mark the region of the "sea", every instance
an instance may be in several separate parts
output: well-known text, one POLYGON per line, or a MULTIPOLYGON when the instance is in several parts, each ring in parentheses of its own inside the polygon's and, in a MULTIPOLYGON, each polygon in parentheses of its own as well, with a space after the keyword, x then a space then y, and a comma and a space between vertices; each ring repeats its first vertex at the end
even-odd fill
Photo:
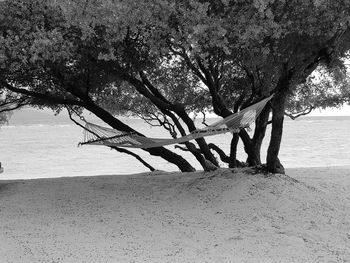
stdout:
MULTIPOLYGON (((0 180, 46 178, 80 176, 113 175, 130 174, 148 172, 149 170, 133 157, 129 155, 123 154, 104 146, 77 146, 83 138, 83 129, 75 124, 65 115, 54 116, 52 112, 44 112, 28 109, 14 113, 8 124, 0 126, 0 161, 4 170, 0 175, 0 180)), ((305 167, 346 166, 350 165, 350 116, 318 116, 316 117, 301 117, 294 121, 286 118, 280 153, 280 160, 286 168, 305 167)), ((125 123, 146 135, 151 137, 170 138, 169 134, 161 128, 148 125, 142 119, 120 117, 125 123)), ((153 157, 143 150, 133 149, 133 151, 158 170, 167 171, 178 171, 177 167, 158 157, 153 157)), ((213 142, 228 152, 231 137, 229 133, 205 138, 209 142, 213 142)), ((166 147, 184 156, 197 169, 202 169, 192 155, 177 149, 172 145, 166 147)), ((262 159, 265 161, 269 138, 270 130, 269 128, 262 149, 262 159)), ((242 146, 240 142, 237 159, 242 160, 247 159, 242 146)), ((87 115, 87 119, 92 122, 107 126, 91 116, 87 115)), ((208 125, 219 119, 212 118, 207 120, 208 125)), ((197 126, 201 128, 201 119, 197 119, 197 126)))

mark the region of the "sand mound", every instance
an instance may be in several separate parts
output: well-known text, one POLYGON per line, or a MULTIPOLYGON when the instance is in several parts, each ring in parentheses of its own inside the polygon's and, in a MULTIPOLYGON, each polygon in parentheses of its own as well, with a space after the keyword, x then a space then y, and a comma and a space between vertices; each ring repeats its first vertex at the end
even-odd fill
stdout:
POLYGON ((0 183, 0 254, 6 262, 271 262, 344 262, 350 258, 350 250, 348 245, 350 241, 350 178, 337 183, 328 181, 321 184, 319 179, 314 185, 310 180, 306 183, 281 175, 271 175, 255 174, 248 170, 223 170, 207 173, 159 173, 124 176, 108 176, 77 178, 45 179, 25 181, 4 181, 0 183))

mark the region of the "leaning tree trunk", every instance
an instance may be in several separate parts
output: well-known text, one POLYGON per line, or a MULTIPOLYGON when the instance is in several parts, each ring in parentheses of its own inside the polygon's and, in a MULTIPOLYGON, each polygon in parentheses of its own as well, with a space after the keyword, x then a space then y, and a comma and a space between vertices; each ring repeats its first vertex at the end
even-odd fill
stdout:
MULTIPOLYGON (((163 147, 156 147, 154 148, 142 149, 154 156, 158 156, 175 165, 183 172, 192 172, 196 169, 192 167, 188 161, 187 161, 181 156, 163 147)), ((97 105, 89 98, 85 98, 84 101, 86 104, 86 108, 112 127, 119 130, 127 132, 136 132, 133 129, 117 119, 105 110, 97 105)), ((143 134, 137 133, 141 135, 143 134)))
POLYGON ((267 168, 269 172, 276 173, 283 173, 285 172, 284 168, 280 162, 278 158, 279 151, 282 138, 283 128, 284 116, 285 106, 287 98, 287 89, 281 89, 275 96, 272 101, 272 106, 273 104, 272 111, 273 114, 272 119, 272 124, 271 137, 267 153, 267 168))
POLYGON ((233 168, 237 167, 237 147, 239 140, 239 135, 236 133, 234 133, 231 140, 230 147, 230 153, 229 164, 229 168, 233 168))
POLYGON ((255 153, 254 155, 257 159, 260 164, 261 164, 261 148, 263 140, 265 136, 270 113, 271 109, 269 105, 266 105, 256 120, 254 134, 252 139, 253 149, 255 153))
POLYGON ((259 165, 261 164, 260 159, 255 150, 254 145, 246 130, 242 129, 239 133, 239 135, 243 143, 245 152, 246 152, 247 156, 248 156, 247 161, 248 166, 254 166, 259 165))
MULTIPOLYGON (((147 98, 160 110, 165 114, 170 117, 174 120, 170 113, 172 111, 178 115, 184 122, 188 127, 189 131, 193 131, 196 130, 194 123, 188 115, 185 110, 184 106, 180 104, 176 103, 172 103, 166 99, 156 87, 152 85, 143 72, 140 72, 141 81, 127 74, 123 75, 124 79, 134 86, 137 91, 141 94, 147 98)), ((195 140, 198 144, 202 155, 203 153, 204 157, 216 166, 218 166, 218 163, 214 156, 211 152, 206 142, 203 138, 199 138, 195 140)), ((194 152, 189 149, 196 158, 202 159, 197 151, 194 152)), ((176 126, 181 129, 180 127, 181 125, 176 126)), ((203 163, 201 160, 200 162, 202 165, 203 163)))
MULTIPOLYGON (((201 153, 204 157, 214 165, 217 166, 219 166, 219 164, 212 152, 211 152, 209 147, 207 143, 204 138, 197 138, 196 141, 200 149, 201 153)), ((183 107, 179 106, 181 107, 174 107, 176 108, 176 112, 178 115, 184 122, 187 126, 190 132, 197 130, 193 120, 191 119, 185 111, 183 107)))

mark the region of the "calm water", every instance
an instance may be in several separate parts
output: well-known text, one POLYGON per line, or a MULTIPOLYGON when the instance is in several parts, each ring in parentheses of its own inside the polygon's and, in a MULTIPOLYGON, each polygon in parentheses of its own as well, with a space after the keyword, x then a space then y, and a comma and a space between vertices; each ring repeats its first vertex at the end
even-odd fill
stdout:
MULTIPOLYGON (((65 119, 51 117, 50 119, 38 118, 34 121, 27 118, 10 122, 10 125, 1 127, 0 132, 0 160, 6 172, 0 174, 0 179, 36 178, 46 177, 79 176, 135 173, 149 171, 134 158, 100 146, 89 146, 77 147, 78 142, 82 139, 83 130, 65 119)), ((350 129, 350 117, 306 117, 296 121, 285 121, 284 136, 280 155, 280 159, 287 168, 300 167, 337 166, 350 165, 350 140, 348 136, 350 129)), ((126 119, 126 123, 147 135, 155 137, 169 137, 164 131, 158 128, 151 128, 140 120, 126 119)), ((134 150, 157 169, 169 171, 177 171, 176 167, 158 158, 153 157, 141 150, 134 150)), ((231 135, 228 134, 208 137, 206 141, 213 142, 227 150, 231 135)), ((201 169, 192 156, 183 152, 178 151, 194 164, 196 168, 201 169)), ((246 159, 241 145, 238 156, 242 160, 246 159)), ((264 160, 267 147, 267 140, 265 140, 262 153, 264 160)), ((166 147, 173 150, 174 146, 166 147)))

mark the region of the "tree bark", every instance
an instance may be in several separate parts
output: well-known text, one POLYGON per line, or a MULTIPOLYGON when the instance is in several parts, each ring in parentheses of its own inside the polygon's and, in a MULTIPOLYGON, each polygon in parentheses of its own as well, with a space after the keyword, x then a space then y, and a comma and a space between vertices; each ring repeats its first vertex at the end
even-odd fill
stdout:
POLYGON ((186 142, 185 144, 187 148, 187 149, 177 145, 176 144, 175 148, 180 149, 184 151, 189 151, 194 155, 197 160, 201 165, 203 167, 204 171, 213 171, 217 169, 219 167, 208 160, 202 155, 201 150, 197 148, 194 144, 190 142, 186 142))
MULTIPOLYGON (((190 151, 201 165, 205 171, 207 171, 212 170, 212 169, 208 167, 209 162, 211 163, 210 167, 211 166, 213 165, 217 167, 219 166, 214 156, 210 151, 210 153, 213 157, 215 161, 215 163, 214 163, 210 160, 205 159, 206 155, 202 156, 202 148, 198 149, 194 144, 188 141, 188 142, 183 143, 186 145, 188 151, 190 151)), ((184 129, 179 121, 173 113, 169 112, 164 112, 164 114, 167 114, 172 120, 182 136, 183 136, 187 135, 184 129)), ((198 140, 196 140, 199 146, 202 146, 198 142, 198 140)), ((205 145, 207 145, 205 141, 206 140, 203 140, 205 145)), ((185 150, 181 147, 177 147, 179 148, 183 150, 185 150)), ((194 127, 194 123, 193 125, 189 127, 194 127)), ((208 147, 208 151, 209 151, 209 147, 207 146, 208 147)), ((194 122, 191 120, 192 123, 194 122)))
POLYGON ((227 163, 231 162, 230 161, 229 155, 228 157, 223 150, 216 145, 212 143, 209 143, 208 145, 210 149, 216 152, 219 156, 222 162, 227 163))
MULTIPOLYGON (((197 138, 196 141, 202 153, 206 159, 216 166, 220 166, 215 158, 215 157, 211 152, 204 138, 197 138)), ((184 121, 188 128, 190 132, 191 132, 197 129, 193 121, 188 115, 183 108, 182 109, 178 109, 175 111, 178 116, 184 121)))
MULTIPOLYGON (((148 152, 154 156, 158 156, 175 165, 183 172, 192 172, 196 169, 192 167, 189 162, 188 162, 181 156, 163 147, 157 147, 153 148, 143 149, 143 150, 148 152)), ((115 118, 109 113, 97 105, 90 99, 85 98, 84 102, 86 103, 85 108, 93 113, 102 120, 108 124, 112 127, 116 129, 128 132, 136 132, 132 128, 115 118)), ((138 134, 143 136, 142 134, 138 133, 138 134)))
MULTIPOLYGON (((119 152, 124 153, 125 153, 134 157, 139 161, 151 171, 155 171, 156 169, 149 164, 138 155, 126 149, 120 147, 112 146, 111 145, 111 149, 113 149, 119 152)), ((77 125, 89 132, 91 132, 90 130, 86 128, 86 127, 75 120, 72 116, 70 109, 67 107, 69 118, 77 125)), ((93 134, 99 138, 102 138, 97 134, 95 133, 93 134)))
POLYGON ((267 125, 269 118, 269 117, 271 110, 270 106, 266 105, 256 120, 255 125, 254 136, 253 134, 252 142, 255 154, 254 155, 257 159, 257 160, 261 165, 261 149, 262 143, 266 133, 267 125))
POLYGON ((275 96, 272 101, 273 106, 272 110, 273 114, 272 119, 272 124, 271 137, 267 153, 267 168, 269 172, 276 173, 285 173, 284 167, 283 167, 278 158, 282 137, 285 106, 286 101, 287 97, 287 90, 284 86, 283 89, 280 89, 275 96))
POLYGON ((220 157, 221 161, 228 164, 229 168, 234 168, 238 166, 244 166, 244 163, 241 162, 237 160, 237 146, 239 139, 239 135, 236 133, 234 133, 232 138, 230 146, 230 156, 227 156, 223 150, 216 145, 212 143, 208 144, 208 145, 210 149, 215 151, 220 157))
MULTIPOLYGON (((189 67, 193 72, 208 88, 211 96, 213 109, 216 114, 224 118, 232 114, 232 111, 229 110, 219 92, 220 85, 219 81, 218 72, 213 72, 203 64, 201 60, 197 57, 196 61, 198 68, 193 64, 188 56, 184 53, 179 53, 180 56, 182 56, 189 67)), ((243 128, 239 134, 239 135, 243 142, 245 151, 248 156, 247 158, 247 162, 249 166, 255 166, 261 164, 260 157, 260 152, 257 154, 252 140, 246 131, 243 128)))
POLYGON ((237 147, 239 140, 239 135, 236 133, 234 133, 231 140, 230 149, 229 167, 229 168, 233 168, 237 167, 237 147))
MULTIPOLYGON (((165 114, 169 116, 168 111, 172 111, 178 115, 184 122, 187 126, 190 132, 196 130, 194 123, 190 117, 189 117, 184 108, 183 105, 172 103, 165 98, 158 90, 155 86, 154 87, 143 72, 140 73, 142 80, 141 81, 133 77, 128 74, 124 74, 123 78, 127 81, 132 85, 133 85, 138 92, 147 98, 150 99, 153 104, 165 114)), ((201 151, 205 158, 218 167, 218 163, 214 156, 211 152, 204 138, 197 138, 196 141, 201 151)), ((198 160, 197 156, 195 156, 198 160)))
POLYGON ((246 131, 247 130, 242 129, 241 130, 239 133, 240 138, 241 138, 244 145, 244 149, 247 155, 248 155, 247 162, 248 166, 253 166, 260 165, 261 163, 256 153, 254 146, 251 139, 246 131))
MULTIPOLYGON (((93 113, 103 121, 108 124, 112 127, 121 131, 128 132, 135 132, 142 136, 144 135, 136 131, 113 116, 108 112, 93 102, 89 96, 78 89, 77 90, 75 85, 71 83, 66 83, 66 90, 74 96, 80 100, 76 100, 58 99, 54 97, 47 95, 29 91, 22 89, 16 88, 6 83, 6 88, 20 94, 24 94, 40 99, 44 100, 51 101, 58 104, 77 105, 83 107, 93 113)), ((183 172, 192 172, 196 169, 189 164, 182 156, 178 155, 171 151, 163 147, 158 147, 156 148, 142 149, 152 154, 150 155, 158 156, 175 165, 183 172)), ((62 82, 65 83, 63 76, 59 76, 62 82)))

